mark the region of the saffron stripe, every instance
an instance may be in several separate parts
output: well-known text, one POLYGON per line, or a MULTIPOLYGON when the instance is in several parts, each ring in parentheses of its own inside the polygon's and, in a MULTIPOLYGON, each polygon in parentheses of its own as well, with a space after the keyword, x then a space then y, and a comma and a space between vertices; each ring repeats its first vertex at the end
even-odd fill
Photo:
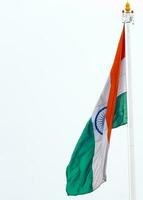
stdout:
POLYGON ((107 105, 106 120, 107 120, 108 132, 107 134, 108 138, 108 142, 110 143, 111 132, 113 120, 115 108, 117 95, 119 83, 120 70, 121 66, 121 62, 125 55, 125 29, 123 26, 123 29, 120 40, 118 46, 116 54, 112 68, 110 74, 110 78, 111 86, 110 90, 109 97, 107 105))

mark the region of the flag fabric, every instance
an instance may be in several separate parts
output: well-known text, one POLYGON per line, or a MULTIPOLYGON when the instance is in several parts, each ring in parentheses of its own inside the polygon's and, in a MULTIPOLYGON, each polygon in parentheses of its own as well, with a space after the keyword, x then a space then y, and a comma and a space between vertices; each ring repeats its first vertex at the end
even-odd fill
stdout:
POLYGON ((93 191, 99 187, 102 183, 106 181, 106 165, 108 152, 110 141, 112 128, 116 128, 123 125, 127 124, 127 100, 126 77, 126 68, 125 45, 125 29, 123 26, 123 30, 119 42, 113 65, 110 72, 108 79, 101 95, 91 117, 87 123, 80 137, 72 155, 70 162, 66 170, 67 181, 66 190, 68 195, 79 195, 88 193, 93 191))

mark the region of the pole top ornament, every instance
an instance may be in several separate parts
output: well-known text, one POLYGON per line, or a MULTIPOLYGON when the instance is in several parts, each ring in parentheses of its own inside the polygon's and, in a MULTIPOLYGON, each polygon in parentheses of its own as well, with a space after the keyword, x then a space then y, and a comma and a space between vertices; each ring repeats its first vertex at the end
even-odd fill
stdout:
POLYGON ((134 24, 134 11, 132 10, 131 9, 130 3, 127 1, 126 5, 125 3, 125 8, 122 12, 122 22, 125 23, 130 23, 134 24))
POLYGON ((131 10, 131 7, 129 2, 127 2, 125 6, 125 10, 128 14, 131 10))

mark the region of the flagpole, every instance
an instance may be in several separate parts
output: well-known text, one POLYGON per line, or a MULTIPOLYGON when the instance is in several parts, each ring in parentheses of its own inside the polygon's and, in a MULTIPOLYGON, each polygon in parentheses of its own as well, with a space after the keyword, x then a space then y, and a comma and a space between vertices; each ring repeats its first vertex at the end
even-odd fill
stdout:
POLYGON ((125 8, 125 11, 123 11, 123 21, 125 25, 125 34, 126 58, 126 62, 127 80, 127 97, 128 121, 128 125, 127 130, 128 128, 128 165, 129 183, 129 200, 136 200, 136 195, 135 176, 135 166, 134 147, 134 133, 133 114, 133 103, 132 84, 132 70, 131 61, 130 42, 130 27, 133 22, 133 11, 131 11, 130 5, 127 1, 125 8))

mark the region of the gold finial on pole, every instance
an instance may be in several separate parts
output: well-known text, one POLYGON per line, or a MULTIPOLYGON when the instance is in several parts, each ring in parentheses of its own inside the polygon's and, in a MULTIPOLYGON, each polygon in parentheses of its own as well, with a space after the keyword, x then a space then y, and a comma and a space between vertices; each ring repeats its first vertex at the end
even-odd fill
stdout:
POLYGON ((131 7, 129 1, 127 1, 125 5, 125 9, 123 10, 122 11, 122 22, 125 23, 130 23, 134 24, 134 12, 135 11, 131 10, 131 7))
POLYGON ((125 10, 128 14, 131 10, 131 7, 129 2, 127 1, 126 5, 125 6, 125 10))

